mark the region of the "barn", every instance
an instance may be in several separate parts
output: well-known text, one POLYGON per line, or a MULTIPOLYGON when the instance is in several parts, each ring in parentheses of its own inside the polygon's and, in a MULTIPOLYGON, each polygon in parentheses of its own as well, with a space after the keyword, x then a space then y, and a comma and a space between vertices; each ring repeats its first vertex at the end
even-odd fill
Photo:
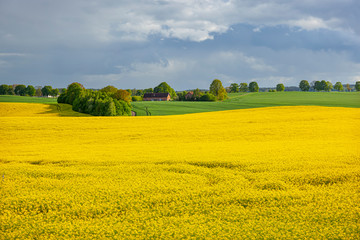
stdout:
POLYGON ((169 101, 170 99, 170 94, 168 93, 145 93, 143 97, 143 101, 169 101))

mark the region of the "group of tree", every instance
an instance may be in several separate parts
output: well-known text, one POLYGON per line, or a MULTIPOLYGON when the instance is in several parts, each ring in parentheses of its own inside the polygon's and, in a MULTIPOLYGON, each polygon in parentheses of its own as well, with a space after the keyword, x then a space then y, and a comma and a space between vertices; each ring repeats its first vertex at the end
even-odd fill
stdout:
POLYGON ((86 89, 79 83, 71 83, 68 87, 58 98, 58 103, 66 103, 72 105, 72 109, 78 112, 85 113, 97 116, 118 116, 131 115, 131 107, 130 103, 131 99, 131 93, 126 90, 118 89, 112 86, 108 86, 98 91, 86 89))
MULTIPOLYGON (((310 89, 313 89, 315 91, 330 91, 333 89, 337 91, 344 91, 346 88, 346 90, 350 92, 352 89, 350 85, 351 84, 346 84, 345 89, 344 87, 341 82, 336 82, 334 86, 330 81, 320 80, 322 81, 313 81, 310 85, 309 82, 306 80, 302 80, 299 85, 299 87, 301 90, 302 91, 310 91, 310 89)), ((356 91, 360 91, 360 81, 357 81, 355 85, 355 89, 356 91)))
POLYGON ((37 96, 39 97, 44 96, 48 97, 49 96, 55 97, 59 95, 59 89, 55 88, 54 90, 51 86, 44 86, 43 88, 39 88, 35 89, 35 87, 31 85, 26 86, 22 84, 16 85, 9 85, 4 84, 0 85, 0 95, 9 95, 30 96, 37 96))
POLYGON ((244 92, 257 92, 259 91, 259 87, 257 82, 253 81, 254 82, 250 82, 249 85, 246 83, 240 83, 240 85, 236 83, 232 83, 229 88, 231 93, 244 92))
POLYGON ((202 91, 198 88, 192 91, 186 91, 178 92, 177 95, 177 100, 180 101, 216 101, 216 97, 212 94, 207 91, 202 91))

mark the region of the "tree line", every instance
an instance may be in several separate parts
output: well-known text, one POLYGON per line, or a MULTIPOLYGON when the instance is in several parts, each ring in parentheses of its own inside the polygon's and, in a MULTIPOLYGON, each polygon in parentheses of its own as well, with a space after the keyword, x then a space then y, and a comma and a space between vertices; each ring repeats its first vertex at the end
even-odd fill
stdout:
MULTIPOLYGON (((301 80, 299 84, 299 89, 302 91, 308 91, 312 90, 317 91, 330 91, 334 89, 334 90, 339 91, 345 91, 343 90, 351 91, 352 89, 349 83, 344 87, 341 82, 336 82, 334 86, 330 81, 320 80, 322 81, 314 81, 310 83, 306 80, 301 80)), ((259 88, 257 82, 251 82, 248 87, 247 83, 240 83, 240 85, 236 83, 233 83, 227 88, 229 92, 235 93, 236 92, 258 92, 259 88)), ((276 88, 272 89, 268 89, 269 92, 280 92, 285 91, 285 87, 284 84, 280 83, 276 85, 276 88)), ((360 91, 360 81, 357 81, 355 85, 355 89, 356 91, 360 91)))
POLYGON ((64 103, 72 105, 72 109, 78 112, 90 114, 96 116, 131 116, 131 106, 130 102, 131 98, 131 93, 128 91, 116 88, 112 86, 108 86, 98 91, 89 89, 85 89, 81 83, 74 83, 70 84, 64 92, 57 99, 58 103, 64 103))
POLYGON ((50 86, 45 86, 42 88, 35 88, 34 86, 30 85, 26 86, 21 84, 17 85, 9 85, 4 84, 0 85, 0 95, 9 95, 30 96, 35 96, 40 97, 42 96, 49 97, 47 96, 56 97, 59 95, 60 91, 56 88, 54 89, 50 86))

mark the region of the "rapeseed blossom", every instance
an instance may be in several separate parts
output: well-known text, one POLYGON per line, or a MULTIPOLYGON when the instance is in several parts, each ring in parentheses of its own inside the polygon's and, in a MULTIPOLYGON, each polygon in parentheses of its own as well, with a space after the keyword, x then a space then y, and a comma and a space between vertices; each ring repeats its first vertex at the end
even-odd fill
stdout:
POLYGON ((66 239, 70 238, 167 239, 191 238, 208 239, 359 239, 360 190, 360 109, 320 107, 277 107, 158 117, 58 117, 56 113, 48 113, 46 105, 36 104, 0 104, 0 173, 2 177, 0 181, 0 239, 66 239))

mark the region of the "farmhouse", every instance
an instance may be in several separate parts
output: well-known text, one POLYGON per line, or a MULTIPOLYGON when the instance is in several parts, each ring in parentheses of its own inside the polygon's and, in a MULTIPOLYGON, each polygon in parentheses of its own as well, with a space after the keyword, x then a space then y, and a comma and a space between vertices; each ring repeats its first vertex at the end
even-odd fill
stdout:
POLYGON ((169 101, 170 99, 170 94, 168 93, 145 93, 143 97, 143 101, 169 101))

